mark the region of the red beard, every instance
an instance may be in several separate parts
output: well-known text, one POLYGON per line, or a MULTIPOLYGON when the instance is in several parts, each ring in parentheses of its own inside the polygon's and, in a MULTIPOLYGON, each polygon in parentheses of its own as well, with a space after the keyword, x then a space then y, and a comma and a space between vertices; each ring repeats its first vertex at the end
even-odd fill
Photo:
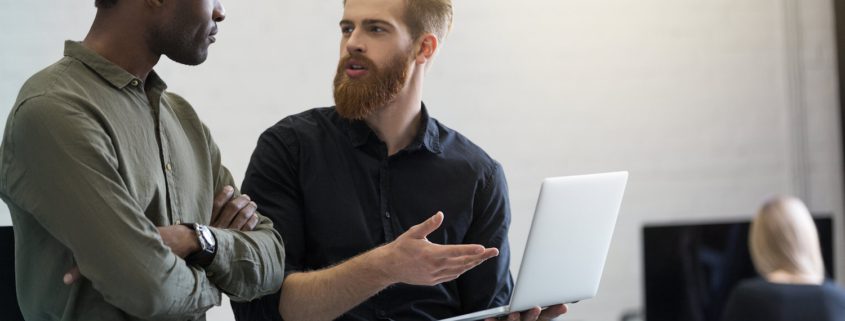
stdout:
POLYGON ((409 66, 413 60, 413 56, 409 53, 405 55, 398 54, 383 71, 377 68, 374 62, 363 55, 355 54, 345 57, 339 62, 334 82, 334 97, 337 111, 340 116, 348 119, 361 120, 392 102, 404 87, 408 72, 409 66), (362 64, 369 72, 365 75, 356 79, 350 78, 346 73, 347 62, 352 59, 362 64))

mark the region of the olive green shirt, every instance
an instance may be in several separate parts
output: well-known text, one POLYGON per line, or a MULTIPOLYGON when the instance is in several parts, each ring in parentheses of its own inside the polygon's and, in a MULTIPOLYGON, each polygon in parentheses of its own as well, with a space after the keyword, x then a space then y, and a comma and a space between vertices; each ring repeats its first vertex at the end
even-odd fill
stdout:
POLYGON ((184 222, 210 224, 213 196, 226 185, 234 185, 232 176, 221 164, 220 153, 209 132, 190 105, 182 98, 166 91, 166 86, 153 71, 144 82, 77 42, 65 43, 65 58, 32 76, 23 86, 7 122, 0 152, 0 195, 10 208, 15 234, 17 295, 24 317, 28 320, 203 320, 205 311, 221 303, 221 292, 238 301, 249 300, 278 291, 282 282, 284 254, 280 236, 274 229, 270 220, 262 216, 254 231, 244 232, 211 228, 219 245, 215 259, 206 269, 189 266, 163 243, 155 227, 184 222), (70 286, 62 284, 63 275, 74 265, 78 266, 84 278, 70 286))

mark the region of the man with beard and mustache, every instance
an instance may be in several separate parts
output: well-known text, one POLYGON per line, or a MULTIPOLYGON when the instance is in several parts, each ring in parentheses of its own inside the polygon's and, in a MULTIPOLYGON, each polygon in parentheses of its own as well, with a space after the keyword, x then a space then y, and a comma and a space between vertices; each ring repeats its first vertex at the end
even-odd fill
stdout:
POLYGON ((256 213, 256 206, 246 195, 237 195, 230 172, 221 165, 221 156, 208 130, 185 99, 166 91, 166 85, 152 69, 163 54, 182 64, 197 65, 205 61, 219 22, 224 21, 224 9, 218 0, 97 0, 97 17, 83 42, 65 42, 65 58, 32 76, 23 86, 8 120, 0 152, 0 195, 10 208, 15 231, 17 296, 24 319, 30 320, 204 320, 205 311, 220 304, 223 291, 234 300, 248 300, 277 291, 282 282, 284 253, 280 238, 269 219, 256 213))
MULTIPOLYGON (((279 293, 248 303, 232 303, 237 320, 434 320, 508 304, 513 283, 509 270, 508 230, 510 217, 506 182, 501 165, 465 137, 430 117, 421 99, 425 74, 452 23, 451 0, 346 0, 341 23, 341 57, 334 82, 335 107, 314 109, 284 119, 261 134, 242 186, 262 208, 283 237, 286 248, 286 277, 279 293)), ((542 311, 538 308, 508 316, 512 319, 547 320, 566 312, 563 304, 542 311)))

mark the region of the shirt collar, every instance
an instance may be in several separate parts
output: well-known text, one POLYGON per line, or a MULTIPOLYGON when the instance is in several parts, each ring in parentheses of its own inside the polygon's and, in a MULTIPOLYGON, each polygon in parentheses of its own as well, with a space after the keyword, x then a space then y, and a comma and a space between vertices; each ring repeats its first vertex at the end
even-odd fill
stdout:
MULTIPOLYGON (((145 83, 127 71, 101 56, 92 50, 84 46, 79 42, 69 40, 65 42, 64 55, 68 57, 73 58, 81 62, 116 88, 123 89, 128 86, 138 87, 145 83)), ((155 72, 152 70, 147 80, 151 82, 151 87, 163 91, 167 86, 155 72)))
MULTIPOLYGON (((414 140, 405 149, 410 151, 423 148, 435 154, 439 154, 442 150, 439 135, 439 127, 436 120, 430 117, 427 111, 425 104, 423 103, 421 109, 421 126, 414 140)), ((372 130, 363 120, 346 120, 348 124, 348 134, 352 141, 354 147, 359 147, 366 144, 371 135, 375 135, 372 130)))

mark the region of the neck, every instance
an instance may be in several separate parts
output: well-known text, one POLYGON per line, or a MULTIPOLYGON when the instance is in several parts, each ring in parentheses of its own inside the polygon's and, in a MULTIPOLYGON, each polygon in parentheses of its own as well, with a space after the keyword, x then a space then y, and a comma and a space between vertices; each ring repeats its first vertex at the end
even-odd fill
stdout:
POLYGON ((772 283, 787 284, 809 284, 818 285, 822 284, 824 280, 822 276, 800 274, 792 273, 781 270, 777 270, 770 273, 765 276, 768 281, 772 283))
POLYGON ((421 74, 417 73, 409 81, 394 101, 370 115, 366 117, 365 122, 387 146, 389 156, 394 155, 409 145, 413 140, 419 131, 421 124, 422 87, 421 74))
MULTIPOLYGON (((113 63, 140 79, 145 81, 160 58, 160 54, 155 54, 147 44, 144 31, 137 27, 144 25, 135 14, 126 15, 119 12, 103 13, 103 10, 99 10, 92 26, 82 44, 113 63)), ((121 5, 108 10, 123 10, 121 5)))

